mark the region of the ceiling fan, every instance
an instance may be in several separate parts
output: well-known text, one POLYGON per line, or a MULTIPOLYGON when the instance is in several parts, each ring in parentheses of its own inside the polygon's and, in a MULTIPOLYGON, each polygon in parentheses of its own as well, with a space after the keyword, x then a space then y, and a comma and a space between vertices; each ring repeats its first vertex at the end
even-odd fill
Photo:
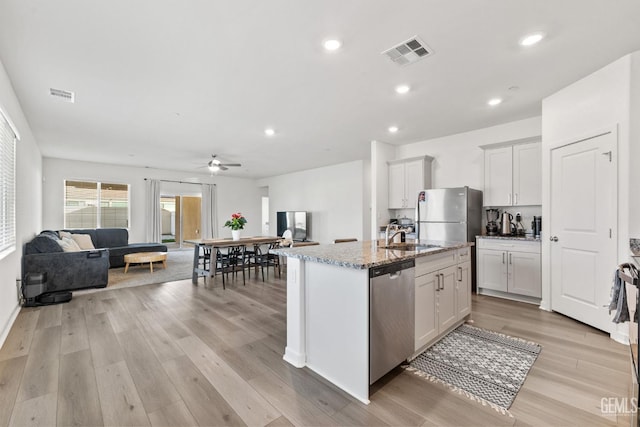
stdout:
POLYGON ((207 165, 208 169, 213 173, 213 172, 217 172, 221 170, 224 171, 228 169, 228 167, 239 167, 242 165, 239 163, 223 163, 219 160, 217 158, 217 154, 212 154, 212 160, 209 161, 207 165))

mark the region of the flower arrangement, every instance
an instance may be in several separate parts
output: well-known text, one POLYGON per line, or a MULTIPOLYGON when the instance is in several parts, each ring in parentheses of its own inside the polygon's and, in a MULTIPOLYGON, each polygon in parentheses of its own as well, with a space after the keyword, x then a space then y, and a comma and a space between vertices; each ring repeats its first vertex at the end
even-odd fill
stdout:
POLYGON ((240 212, 231 215, 231 220, 227 220, 224 225, 225 227, 229 227, 233 230, 242 230, 247 222, 247 221, 242 215, 240 212))

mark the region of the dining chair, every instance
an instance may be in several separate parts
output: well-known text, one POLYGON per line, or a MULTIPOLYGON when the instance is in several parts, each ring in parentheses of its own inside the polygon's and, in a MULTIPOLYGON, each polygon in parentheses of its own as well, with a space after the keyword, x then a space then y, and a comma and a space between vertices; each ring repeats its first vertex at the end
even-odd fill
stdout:
MULTIPOLYGON (((224 274, 228 277, 230 272, 233 278, 237 277, 238 273, 242 274, 243 283, 246 287, 246 280, 245 271, 247 267, 246 249, 245 245, 239 245, 237 246, 229 247, 226 259, 222 268, 224 274)), ((223 289, 224 287, 224 277, 223 279, 223 289)))
POLYGON ((263 254, 263 265, 267 267, 267 274, 268 276, 269 267, 274 267, 274 275, 277 267, 278 277, 281 277, 281 271, 280 256, 276 254, 269 252, 273 249, 276 249, 280 247, 281 242, 273 242, 269 244, 267 251, 263 254))
POLYGON ((258 268, 260 268, 262 273, 262 277, 263 283, 265 279, 263 260, 264 256, 260 244, 254 244, 252 250, 245 250, 245 260, 249 279, 251 275, 251 269, 253 268, 256 273, 258 273, 258 268))

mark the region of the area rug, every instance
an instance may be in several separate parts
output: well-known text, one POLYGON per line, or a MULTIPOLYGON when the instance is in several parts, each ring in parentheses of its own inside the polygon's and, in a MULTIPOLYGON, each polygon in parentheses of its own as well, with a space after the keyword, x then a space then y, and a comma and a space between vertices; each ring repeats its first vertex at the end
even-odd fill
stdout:
POLYGON ((124 267, 110 269, 107 289, 128 287, 159 283, 187 279, 191 279, 193 264, 193 249, 188 250, 181 250, 169 251, 167 255, 167 266, 165 270, 162 266, 162 263, 154 263, 154 268, 153 273, 150 272, 149 263, 131 265, 125 275, 124 271, 124 267))
POLYGON ((452 331, 405 367, 408 371, 432 381, 445 384, 455 391, 491 407, 505 414, 511 415, 508 411, 532 366, 541 350, 541 346, 532 342, 464 324, 452 331))

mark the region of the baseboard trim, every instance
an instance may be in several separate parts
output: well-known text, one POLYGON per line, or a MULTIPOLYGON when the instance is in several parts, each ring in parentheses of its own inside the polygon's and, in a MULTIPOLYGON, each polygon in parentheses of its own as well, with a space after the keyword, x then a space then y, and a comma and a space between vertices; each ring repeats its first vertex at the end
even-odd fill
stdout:
POLYGON ((16 304, 7 322, 4 326, 1 333, 0 338, 0 348, 2 348, 15 321, 20 311, 21 307, 19 304, 16 304))
POLYGON ((622 344, 629 345, 629 338, 628 333, 626 334, 622 332, 618 331, 614 331, 610 333, 610 338, 617 342, 621 343, 622 344))
POLYGON ((284 360, 292 365, 297 368, 301 368, 306 366, 305 361, 305 356, 295 351, 288 347, 285 348, 285 353, 283 357, 284 360))
POLYGON ((541 300, 538 298, 522 295, 509 293, 490 289, 483 288, 479 288, 477 292, 480 295, 484 295, 493 297, 497 297, 510 300, 532 304, 540 306, 541 300))

